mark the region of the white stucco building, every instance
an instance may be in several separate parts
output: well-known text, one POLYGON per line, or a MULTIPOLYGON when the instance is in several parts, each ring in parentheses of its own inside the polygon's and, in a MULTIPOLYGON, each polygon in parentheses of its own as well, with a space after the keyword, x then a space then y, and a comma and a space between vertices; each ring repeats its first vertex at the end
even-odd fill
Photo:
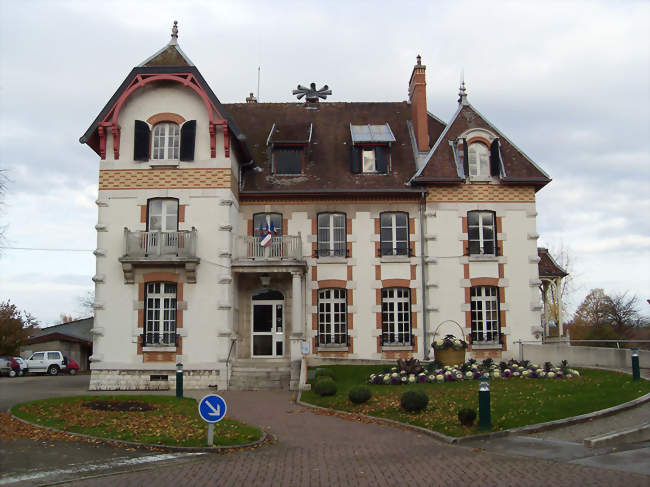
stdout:
POLYGON ((339 103, 324 101, 326 90, 305 89, 305 100, 294 103, 258 103, 251 95, 246 103, 222 104, 178 45, 176 29, 168 45, 132 70, 80 140, 99 154, 96 293, 91 389, 165 388, 174 377, 175 363, 184 363, 186 387, 246 388, 255 385, 296 386, 302 357, 377 360, 411 357, 430 359, 432 336, 452 333, 471 342, 468 353, 475 358, 511 358, 515 339, 533 339, 532 330, 540 326, 540 311, 535 194, 551 179, 469 103, 463 86, 459 95, 457 112, 447 124, 427 111, 425 68, 419 57, 409 80, 409 102, 339 103))

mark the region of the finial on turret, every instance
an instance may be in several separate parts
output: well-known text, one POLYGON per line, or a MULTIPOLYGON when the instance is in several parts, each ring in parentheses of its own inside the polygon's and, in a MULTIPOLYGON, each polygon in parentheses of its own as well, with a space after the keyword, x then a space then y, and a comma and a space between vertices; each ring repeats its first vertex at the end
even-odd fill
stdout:
POLYGON ((467 99, 467 95, 464 78, 464 69, 462 69, 461 72, 461 77, 460 81, 459 94, 458 103, 464 106, 469 105, 469 103, 467 99))
POLYGON ((179 23, 175 20, 173 23, 170 44, 173 45, 177 44, 178 36, 178 29, 177 24, 179 23))
POLYGON ((417 60, 417 65, 421 65, 421 56, 418 54, 416 58, 417 60))

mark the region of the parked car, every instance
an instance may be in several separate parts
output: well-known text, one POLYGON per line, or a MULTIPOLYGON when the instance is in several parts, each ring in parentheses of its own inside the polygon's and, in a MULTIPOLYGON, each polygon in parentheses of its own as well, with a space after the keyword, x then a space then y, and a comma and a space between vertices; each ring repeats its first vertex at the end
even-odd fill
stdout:
POLYGON ((56 375, 61 371, 66 369, 66 367, 63 354, 59 351, 42 351, 33 353, 31 357, 27 361, 27 367, 30 373, 46 373, 50 375, 56 375))
POLYGON ((13 357, 5 356, 0 357, 0 374, 4 375, 8 375, 10 377, 15 377, 19 374, 20 370, 20 366, 13 357))
POLYGON ((64 361, 66 365, 66 372, 67 370, 70 375, 75 375, 80 369, 80 367, 78 363, 73 359, 69 357, 64 356, 64 361))
POLYGON ((27 366, 25 360, 20 357, 13 357, 13 359, 17 362, 20 367, 20 369, 18 373, 19 377, 25 375, 28 371, 27 366))

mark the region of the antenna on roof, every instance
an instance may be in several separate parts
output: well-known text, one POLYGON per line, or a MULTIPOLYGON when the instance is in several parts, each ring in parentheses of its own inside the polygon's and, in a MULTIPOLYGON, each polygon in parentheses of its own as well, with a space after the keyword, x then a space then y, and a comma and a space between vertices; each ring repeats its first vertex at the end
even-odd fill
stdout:
POLYGON ((179 23, 175 20, 174 20, 172 29, 171 38, 171 39, 169 43, 171 45, 176 45, 178 42, 178 29, 177 24, 179 23))
POLYGON ((261 68, 262 67, 258 66, 258 70, 257 95, 257 99, 259 102, 260 98, 260 82, 261 68))
POLYGON ((464 106, 468 105, 467 95, 466 90, 464 78, 464 68, 462 68, 461 71, 460 82, 458 103, 464 106))

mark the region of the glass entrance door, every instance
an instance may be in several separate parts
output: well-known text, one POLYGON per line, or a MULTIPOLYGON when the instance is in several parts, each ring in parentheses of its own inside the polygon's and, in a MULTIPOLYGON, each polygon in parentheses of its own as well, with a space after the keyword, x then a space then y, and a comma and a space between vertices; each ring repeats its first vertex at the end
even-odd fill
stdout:
POLYGON ((253 301, 252 310, 252 357, 282 357, 284 353, 283 301, 258 301, 253 301))

